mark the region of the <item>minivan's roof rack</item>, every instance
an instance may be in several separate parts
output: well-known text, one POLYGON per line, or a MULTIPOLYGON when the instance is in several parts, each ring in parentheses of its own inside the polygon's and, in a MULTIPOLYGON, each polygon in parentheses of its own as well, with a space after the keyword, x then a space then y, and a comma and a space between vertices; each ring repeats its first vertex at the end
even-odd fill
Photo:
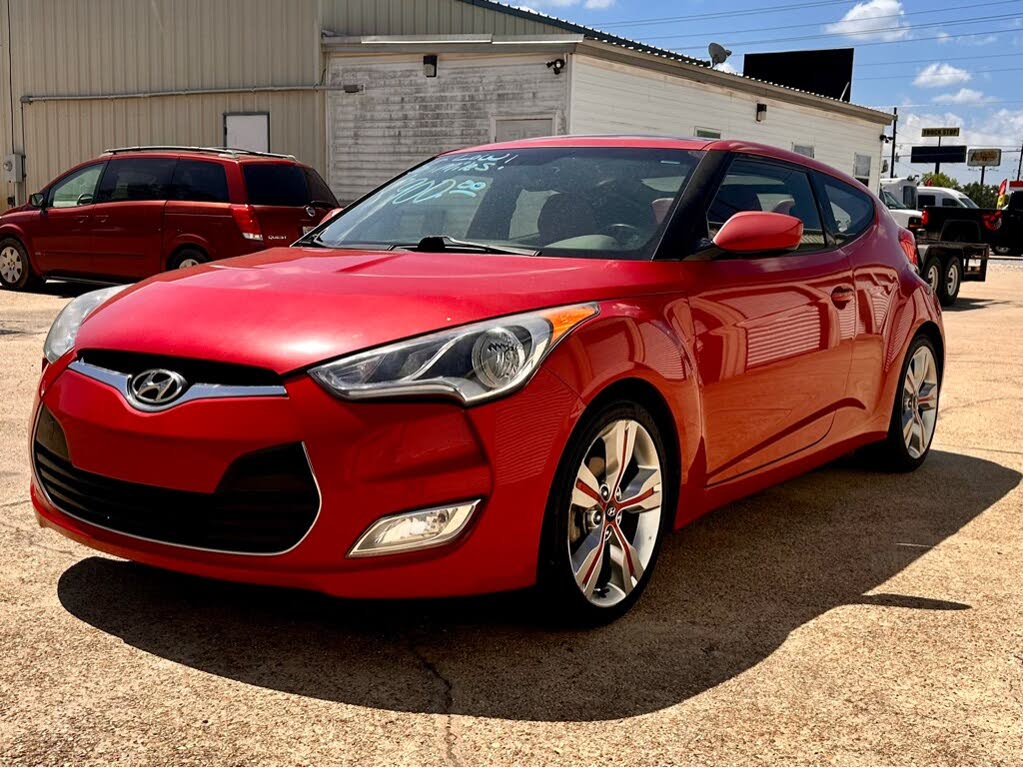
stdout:
POLYGON ((180 151, 210 153, 225 157, 237 157, 241 155, 278 158, 295 160, 294 155, 269 153, 230 147, 209 147, 162 145, 147 145, 105 149, 103 154, 117 154, 134 152, 157 151, 180 151))

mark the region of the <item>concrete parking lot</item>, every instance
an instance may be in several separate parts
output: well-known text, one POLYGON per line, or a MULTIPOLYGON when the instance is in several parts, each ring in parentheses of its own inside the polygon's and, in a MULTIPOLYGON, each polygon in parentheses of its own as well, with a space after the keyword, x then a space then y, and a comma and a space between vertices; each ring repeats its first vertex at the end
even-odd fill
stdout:
POLYGON ((0 741, 0 762, 78 764, 534 763, 567 764, 763 763, 870 764, 1018 764, 1021 759, 1021 392, 1023 388, 1023 268, 997 264, 985 284, 965 284, 958 306, 947 312, 948 366, 934 451, 921 471, 909 476, 877 474, 853 457, 715 512, 671 538, 644 599, 628 617, 609 627, 589 632, 554 631, 534 621, 527 595, 425 603, 357 603, 279 590, 215 583, 148 569, 95 553, 36 525, 28 499, 27 426, 45 331, 75 286, 51 284, 44 295, 0 294, 0 741))

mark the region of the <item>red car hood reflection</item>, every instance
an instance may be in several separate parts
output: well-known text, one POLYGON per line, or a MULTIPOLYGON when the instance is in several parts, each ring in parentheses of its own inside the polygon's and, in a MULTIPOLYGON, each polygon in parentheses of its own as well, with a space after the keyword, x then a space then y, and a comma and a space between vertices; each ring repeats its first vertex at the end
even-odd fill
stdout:
POLYGON ((194 271, 162 273, 117 296, 84 321, 75 346, 80 349, 112 349, 250 364, 286 373, 320 361, 419 334, 521 311, 657 291, 656 281, 677 273, 678 264, 585 259, 448 253, 342 251, 282 248, 206 265, 194 271))

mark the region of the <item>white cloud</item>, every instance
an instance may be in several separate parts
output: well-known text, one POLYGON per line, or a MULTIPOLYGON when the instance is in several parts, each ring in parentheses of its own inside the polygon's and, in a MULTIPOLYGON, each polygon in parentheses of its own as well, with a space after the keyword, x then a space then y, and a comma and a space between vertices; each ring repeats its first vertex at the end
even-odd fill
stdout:
POLYGON ((938 44, 944 44, 949 42, 951 37, 949 33, 944 31, 938 31, 936 36, 938 44))
POLYGON ((980 91, 969 88, 961 88, 958 92, 942 94, 933 99, 934 102, 940 104, 981 104, 993 100, 992 97, 986 96, 980 91))
POLYGON ((859 41, 875 39, 885 41, 892 41, 906 38, 909 34, 909 25, 903 20, 904 11, 900 0, 870 0, 856 4, 839 21, 825 25, 825 29, 828 33, 845 35, 859 41))
POLYGON ((605 9, 615 4, 615 0, 586 0, 585 7, 589 9, 605 9))
POLYGON ((713 69, 724 72, 732 74, 739 74, 739 70, 737 69, 731 64, 726 61, 720 64, 714 66, 713 69))
POLYGON ((938 44, 943 44, 954 43, 958 45, 975 46, 982 46, 994 44, 998 39, 998 34, 977 34, 953 37, 951 34, 945 31, 938 31, 936 36, 938 44))
POLYGON ((935 62, 922 69, 912 83, 919 87, 930 88, 943 87, 968 82, 972 77, 967 70, 944 63, 935 62))

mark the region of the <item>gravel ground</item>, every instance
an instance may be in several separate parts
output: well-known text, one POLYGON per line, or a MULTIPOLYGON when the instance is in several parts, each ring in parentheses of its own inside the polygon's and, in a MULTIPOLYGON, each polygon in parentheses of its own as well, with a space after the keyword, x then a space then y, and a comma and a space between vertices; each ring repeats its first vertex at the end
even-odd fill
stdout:
POLYGON ((669 539, 650 589, 628 618, 592 632, 551 631, 533 621, 523 596, 423 603, 356 603, 285 591, 215 583, 149 569, 100 555, 36 526, 27 497, 27 426, 44 334, 54 314, 76 288, 57 284, 44 295, 0 294, 0 546, 0 740, 0 762, 20 764, 447 764, 691 764, 1020 764, 1021 756, 1021 379, 1023 375, 1023 270, 1009 264, 992 266, 987 284, 966 284, 958 306, 946 314, 949 360, 935 449, 923 469, 910 476, 876 475, 851 458, 713 513, 669 539))

